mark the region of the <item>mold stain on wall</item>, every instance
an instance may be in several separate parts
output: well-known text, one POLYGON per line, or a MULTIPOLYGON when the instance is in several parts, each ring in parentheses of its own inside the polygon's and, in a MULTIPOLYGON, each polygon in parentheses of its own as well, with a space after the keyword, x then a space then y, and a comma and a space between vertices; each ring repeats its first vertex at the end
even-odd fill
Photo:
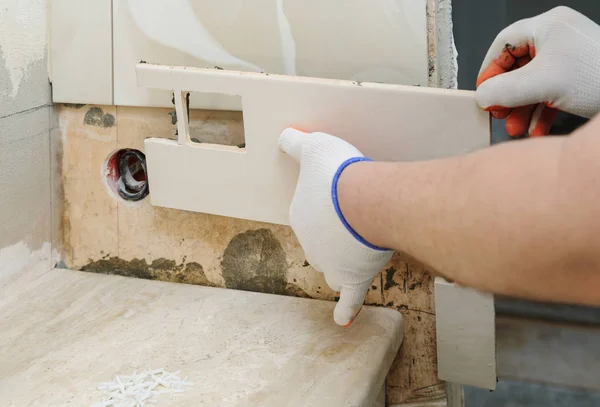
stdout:
POLYGON ((287 271, 288 267, 286 255, 281 244, 270 230, 264 229, 251 230, 238 234, 229 242, 222 256, 222 275, 227 288, 283 295, 288 294, 293 296, 310 297, 302 289, 287 282, 287 271))
POLYGON ((82 271, 94 272, 101 274, 110 274, 147 279, 191 284, 209 286, 213 286, 208 280, 201 265, 196 262, 183 263, 177 264, 175 261, 163 258, 158 258, 149 263, 144 259, 133 259, 128 261, 115 257, 110 257, 106 254, 105 258, 91 262, 81 267, 82 271))
MULTIPOLYGON (((168 109, 98 106, 61 106, 58 111, 63 143, 63 153, 61 158, 64 210, 62 219, 63 241, 62 257, 66 267, 92 272, 118 274, 126 276, 331 300, 337 300, 337 294, 328 287, 322 274, 309 265, 290 227, 156 207, 150 204, 152 191, 150 178, 150 197, 135 203, 122 201, 107 192, 101 169, 106 158, 118 148, 144 149, 143 140, 149 137, 174 138, 175 130, 168 109), (104 126, 107 115, 114 116, 113 126, 104 126), (86 123, 85 115, 94 115, 93 125, 86 123)), ((388 402, 439 400, 444 388, 437 378, 433 297, 433 280, 422 267, 399 255, 395 255, 384 271, 374 279, 366 300, 367 304, 391 307, 403 313, 406 323, 404 343, 388 377, 388 402)), ((191 110, 190 127, 201 128, 212 123, 221 123, 220 133, 211 134, 211 140, 225 144, 237 143, 243 136, 242 116, 229 112, 191 110)), ((203 178, 211 174, 197 174, 203 178)))
POLYGON ((86 113, 84 117, 84 123, 87 125, 106 128, 114 126, 115 122, 115 116, 109 113, 105 113, 100 107, 91 107, 86 113))

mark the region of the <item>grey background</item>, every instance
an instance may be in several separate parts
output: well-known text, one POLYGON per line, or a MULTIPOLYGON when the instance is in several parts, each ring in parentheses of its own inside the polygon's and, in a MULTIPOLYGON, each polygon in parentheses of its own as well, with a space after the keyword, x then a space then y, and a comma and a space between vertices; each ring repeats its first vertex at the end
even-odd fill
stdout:
MULTIPOLYGON (((455 40, 458 52, 458 88, 473 90, 482 60, 495 37, 503 28, 518 20, 539 14, 559 5, 565 5, 580 11, 596 22, 600 23, 600 1, 594 0, 503 0, 493 1, 471 0, 453 0, 453 19, 455 40)), ((466 407, 487 407, 506 406, 513 407, 530 406, 550 407, 559 406, 600 406, 600 393, 547 386, 541 384, 506 381, 501 379, 496 392, 469 388, 465 389, 466 407)), ((498 314, 558 321, 567 321, 590 325, 600 325, 600 309, 566 305, 542 304, 503 298, 496 298, 496 309, 498 314)), ((586 121, 573 115, 561 114, 553 124, 552 134, 566 134, 582 124, 586 121)), ((492 129, 492 143, 506 142, 509 138, 504 129, 504 121, 493 120, 492 129)))

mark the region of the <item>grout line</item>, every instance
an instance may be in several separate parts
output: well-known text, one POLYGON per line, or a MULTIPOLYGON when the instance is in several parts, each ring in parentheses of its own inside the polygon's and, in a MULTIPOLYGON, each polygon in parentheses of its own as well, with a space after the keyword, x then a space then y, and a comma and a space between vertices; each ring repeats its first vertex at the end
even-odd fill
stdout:
POLYGON ((37 133, 22 137, 20 137, 4 141, 0 139, 0 145, 2 146, 6 146, 10 145, 14 143, 17 143, 34 138, 43 137, 52 129, 48 128, 41 131, 37 133))
POLYGON ((37 106, 27 109, 17 112, 12 113, 4 116, 0 116, 0 120, 22 114, 30 113, 44 108, 53 106, 52 102, 51 104, 46 104, 37 106))

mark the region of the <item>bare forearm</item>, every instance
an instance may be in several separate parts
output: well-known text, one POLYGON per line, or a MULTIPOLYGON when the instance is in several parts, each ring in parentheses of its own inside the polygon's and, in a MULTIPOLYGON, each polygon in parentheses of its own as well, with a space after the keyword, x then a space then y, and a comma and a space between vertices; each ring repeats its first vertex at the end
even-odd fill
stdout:
POLYGON ((351 226, 366 239, 372 243, 406 252, 452 280, 486 291, 534 299, 583 303, 600 305, 600 237, 600 185, 594 180, 600 176, 600 167, 589 154, 598 154, 600 145, 585 134, 570 138, 553 138, 523 141, 495 147, 462 157, 415 163, 358 163, 348 167, 341 176, 338 188, 341 209, 351 226))

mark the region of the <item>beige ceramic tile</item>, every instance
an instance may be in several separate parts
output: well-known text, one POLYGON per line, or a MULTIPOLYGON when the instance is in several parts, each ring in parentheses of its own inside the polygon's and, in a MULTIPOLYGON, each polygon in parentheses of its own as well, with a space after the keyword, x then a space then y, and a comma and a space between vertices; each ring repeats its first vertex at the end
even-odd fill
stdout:
MULTIPOLYGON (((114 2, 114 47, 115 103, 121 105, 153 106, 170 107, 171 94, 163 90, 150 90, 137 87, 134 66, 141 60, 157 63, 198 67, 221 67, 228 69, 341 79, 427 86, 428 78, 426 0, 376 0, 368 2, 352 0, 341 3, 334 0, 273 0, 254 2, 227 0, 218 2, 202 0, 175 0, 168 2, 141 0, 114 2)), ((207 95, 192 102, 192 107, 220 109, 239 109, 239 100, 222 96, 207 95)))
POLYGON ((112 18, 111 14, 112 0, 98 0, 91 2, 76 0, 53 0, 49 2, 50 12, 50 53, 51 57, 50 72, 52 83, 53 102, 88 103, 109 105, 113 103, 112 50, 112 18))

